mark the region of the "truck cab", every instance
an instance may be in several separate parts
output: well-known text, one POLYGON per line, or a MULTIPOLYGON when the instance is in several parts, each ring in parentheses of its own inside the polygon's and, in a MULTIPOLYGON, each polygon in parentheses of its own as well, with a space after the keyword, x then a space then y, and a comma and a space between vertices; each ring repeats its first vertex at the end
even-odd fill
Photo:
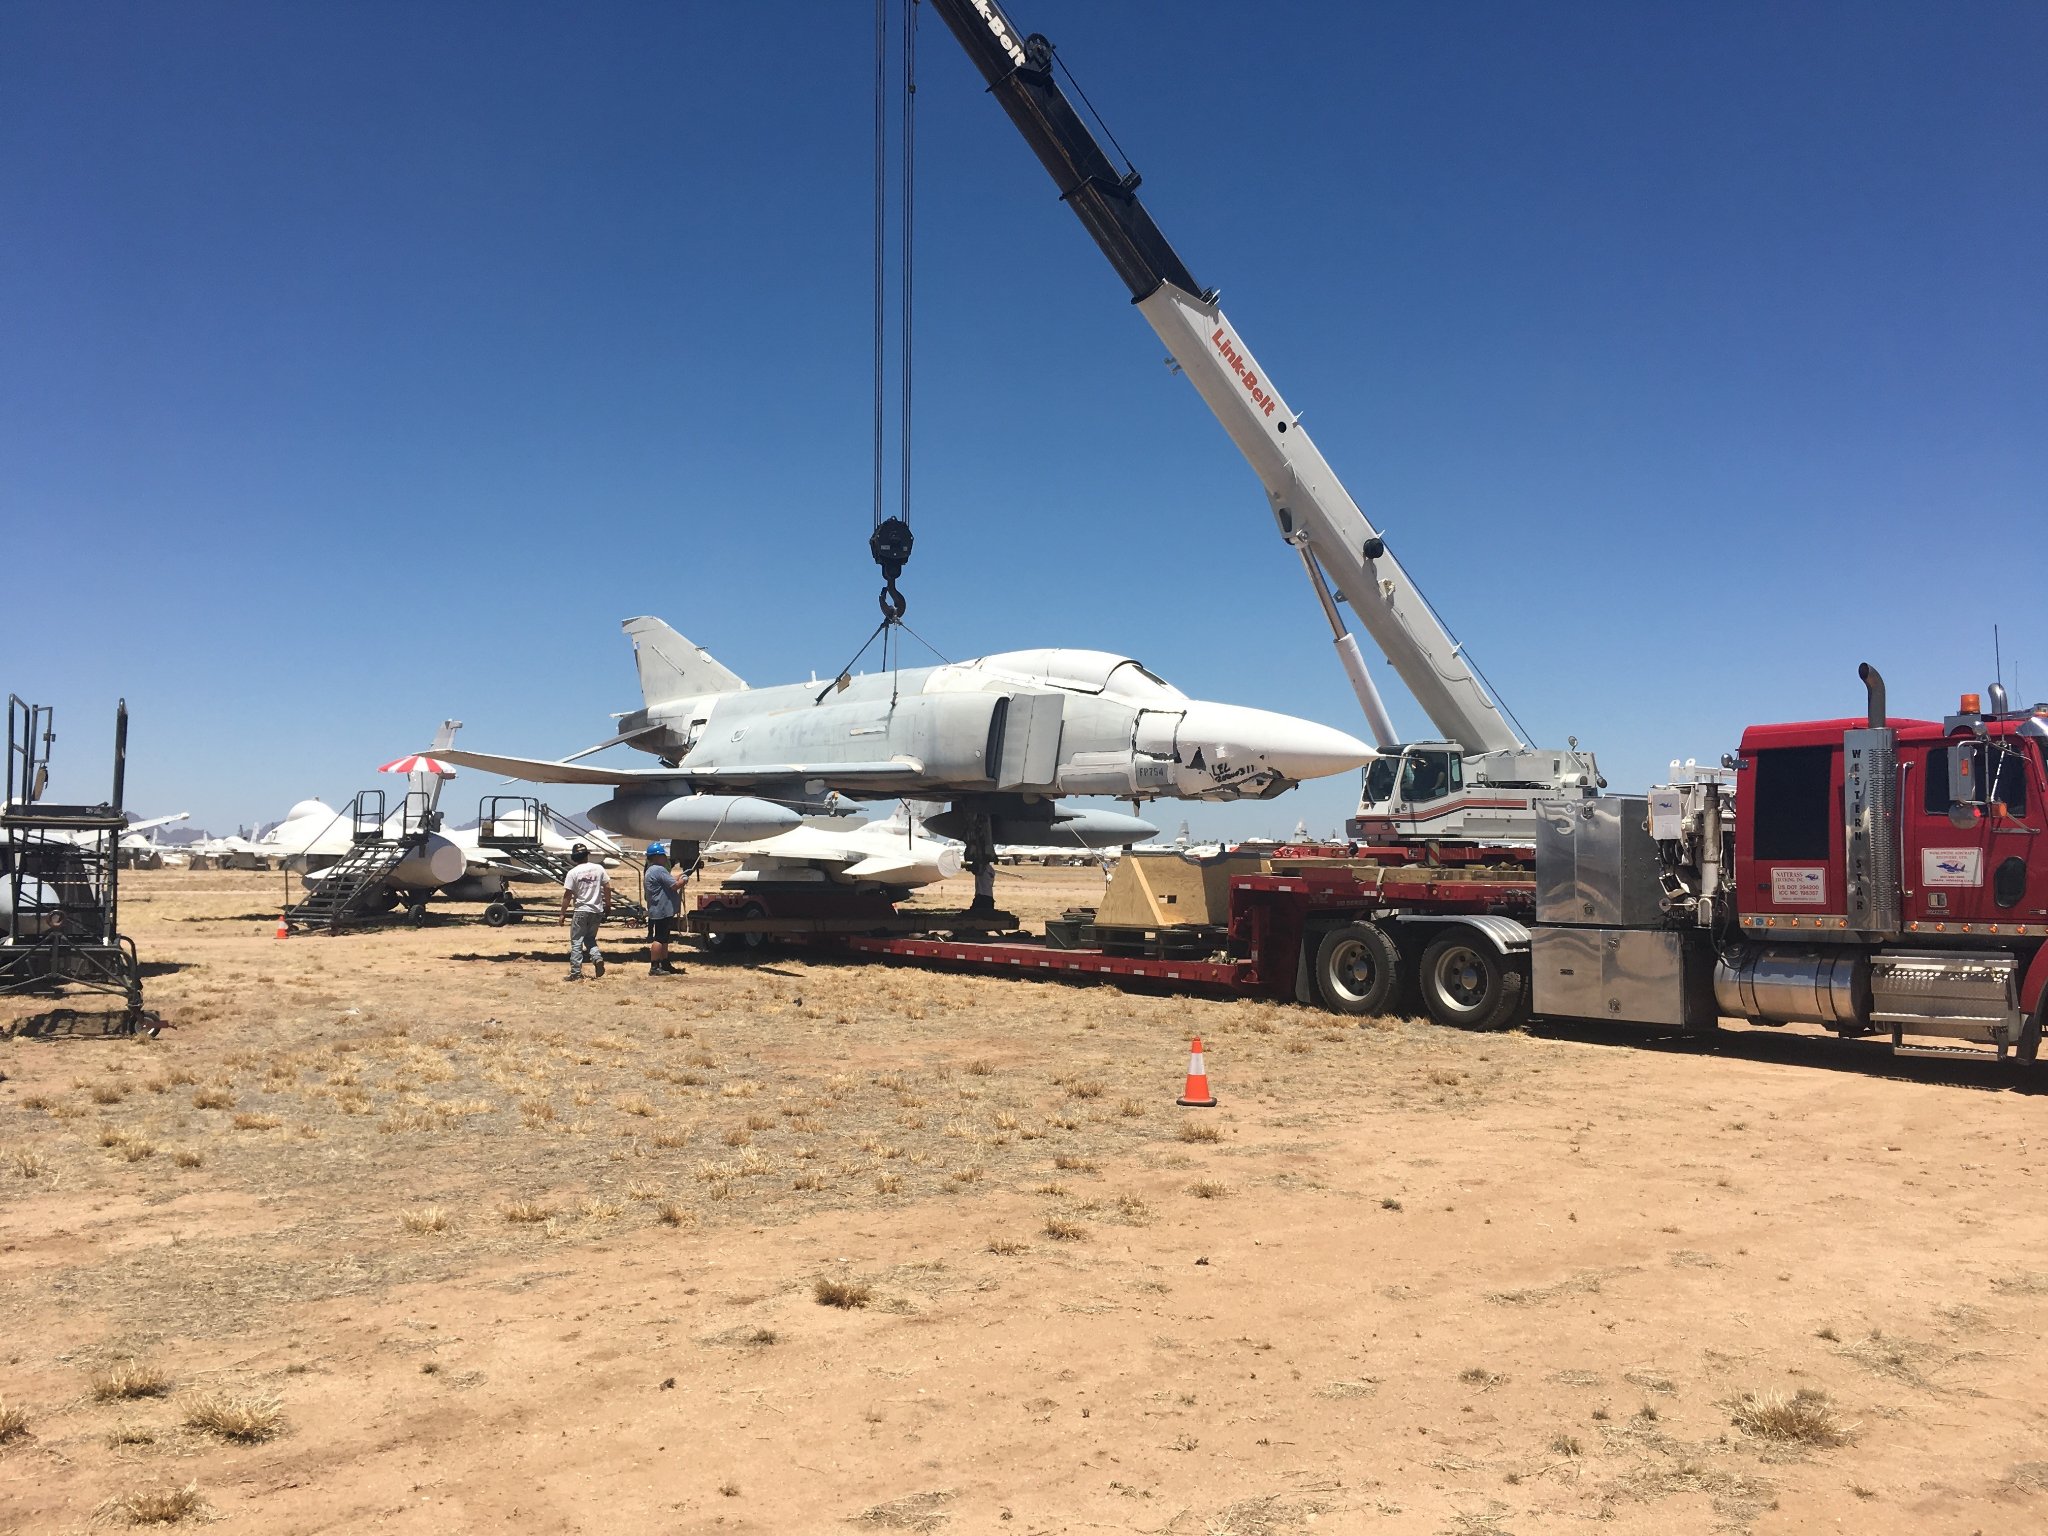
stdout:
MULTIPOLYGON (((1895 720, 1896 821, 1889 834, 1895 842, 1900 933, 1941 942, 1977 937, 2048 938, 2048 715, 2033 713, 1988 718, 1974 710, 1942 721, 1895 720)), ((1850 913, 1851 828, 1844 809, 1848 790, 1844 739, 1860 722, 1842 720, 1754 727, 1743 736, 1738 780, 1737 903, 1748 929, 1844 934, 1867 931, 1850 913)))

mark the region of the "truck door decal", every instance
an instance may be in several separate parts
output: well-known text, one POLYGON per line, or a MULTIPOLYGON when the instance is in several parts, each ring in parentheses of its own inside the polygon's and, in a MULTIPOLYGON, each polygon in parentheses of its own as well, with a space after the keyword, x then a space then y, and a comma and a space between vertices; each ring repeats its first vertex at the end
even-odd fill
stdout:
POLYGON ((1825 906, 1827 898, 1827 870, 1823 867, 1774 866, 1771 871, 1771 892, 1773 904, 1780 905, 1825 906))
POLYGON ((1921 884, 1925 887, 1982 887, 1982 849, 1967 847, 1927 847, 1922 849, 1922 865, 1921 884))

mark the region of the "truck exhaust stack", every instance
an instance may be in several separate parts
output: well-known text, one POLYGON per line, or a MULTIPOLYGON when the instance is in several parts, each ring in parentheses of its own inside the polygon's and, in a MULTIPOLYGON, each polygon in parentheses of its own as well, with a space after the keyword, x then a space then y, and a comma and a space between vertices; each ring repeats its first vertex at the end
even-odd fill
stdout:
POLYGON ((1867 728, 1873 730, 1885 728, 1886 723, 1886 693, 1884 681, 1878 670, 1866 662, 1859 665, 1858 673, 1867 688, 1867 728))

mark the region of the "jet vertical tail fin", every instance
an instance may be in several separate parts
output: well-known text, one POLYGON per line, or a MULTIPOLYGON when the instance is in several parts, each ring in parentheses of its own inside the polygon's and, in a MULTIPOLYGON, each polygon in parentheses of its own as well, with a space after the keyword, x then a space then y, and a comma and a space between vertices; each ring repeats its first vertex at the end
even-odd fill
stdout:
POLYGON ((745 682, 663 621, 648 615, 624 620, 621 627, 633 644, 644 703, 650 706, 672 699, 746 689, 745 682))

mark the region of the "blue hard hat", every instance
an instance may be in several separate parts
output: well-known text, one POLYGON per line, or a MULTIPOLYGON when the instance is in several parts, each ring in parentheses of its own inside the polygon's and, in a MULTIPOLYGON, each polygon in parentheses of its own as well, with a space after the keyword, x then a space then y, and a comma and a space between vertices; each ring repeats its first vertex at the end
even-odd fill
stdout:
POLYGON ((657 856, 666 857, 668 851, 664 843, 657 841, 648 844, 645 850, 646 856, 653 857, 657 856))

